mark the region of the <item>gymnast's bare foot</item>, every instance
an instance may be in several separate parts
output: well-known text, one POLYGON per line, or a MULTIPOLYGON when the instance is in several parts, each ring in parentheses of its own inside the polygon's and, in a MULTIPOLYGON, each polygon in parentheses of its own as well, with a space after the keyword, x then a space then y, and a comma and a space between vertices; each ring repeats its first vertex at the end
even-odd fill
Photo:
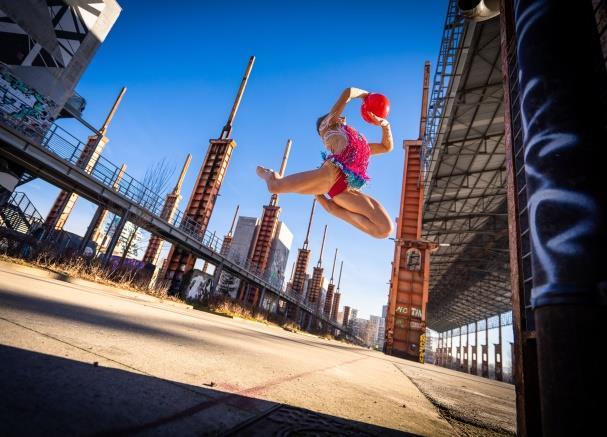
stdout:
POLYGON ((258 166, 257 165, 256 170, 257 175, 267 183, 268 190, 271 192, 274 192, 277 180, 281 178, 279 174, 271 169, 268 169, 264 167, 258 166))

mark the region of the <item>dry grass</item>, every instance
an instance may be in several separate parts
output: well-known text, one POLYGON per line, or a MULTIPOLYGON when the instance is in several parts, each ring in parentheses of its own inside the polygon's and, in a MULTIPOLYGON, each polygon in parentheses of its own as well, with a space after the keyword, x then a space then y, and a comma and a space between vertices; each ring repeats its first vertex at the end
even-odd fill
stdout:
MULTIPOLYGON (((149 274, 143 274, 141 270, 126 267, 114 268, 103 265, 98 259, 88 259, 76 254, 67 255, 54 252, 50 246, 37 247, 36 250, 23 251, 20 242, 2 240, 0 246, 0 260, 42 269, 68 277, 82 279, 100 284, 146 294, 165 300, 183 302, 179 297, 168 295, 170 281, 164 280, 149 281, 149 274)), ((284 321, 283 317, 264 311, 258 311, 241 301, 222 295, 207 296, 201 301, 188 301, 194 308, 230 317, 235 317, 280 327, 291 332, 304 332, 298 325, 290 321, 284 321)), ((319 338, 348 342, 341 338, 336 338, 330 334, 326 333, 318 335, 319 338)))
POLYGON ((58 256, 49 250, 41 250, 26 259, 9 255, 5 253, 0 253, 0 260, 38 268, 68 277, 86 280, 100 284, 147 294, 162 299, 177 301, 180 300, 167 294, 169 282, 164 280, 158 280, 150 286, 149 276, 142 276, 141 271, 130 268, 120 268, 114 269, 104 265, 97 259, 90 260, 79 256, 58 256))

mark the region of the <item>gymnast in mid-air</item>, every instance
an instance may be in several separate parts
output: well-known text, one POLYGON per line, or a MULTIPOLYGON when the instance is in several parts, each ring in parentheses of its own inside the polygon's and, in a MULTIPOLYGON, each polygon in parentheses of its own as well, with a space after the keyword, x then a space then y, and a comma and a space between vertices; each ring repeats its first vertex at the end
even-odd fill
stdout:
POLYGON ((370 94, 366 91, 356 88, 346 88, 329 113, 319 118, 317 122, 317 131, 329 153, 323 153, 324 163, 317 169, 294 174, 282 177, 273 170, 258 166, 256 172, 267 184, 268 190, 272 193, 294 193, 314 195, 327 212, 349 223, 364 232, 376 238, 387 238, 392 230, 392 221, 383 206, 376 200, 359 190, 370 180, 366 172, 371 155, 390 152, 393 148, 393 140, 389 122, 370 111, 366 111, 363 103, 363 117, 373 124, 381 126, 382 138, 380 143, 368 143, 364 136, 346 124, 346 118, 342 114, 348 102, 356 98, 366 99, 370 94))

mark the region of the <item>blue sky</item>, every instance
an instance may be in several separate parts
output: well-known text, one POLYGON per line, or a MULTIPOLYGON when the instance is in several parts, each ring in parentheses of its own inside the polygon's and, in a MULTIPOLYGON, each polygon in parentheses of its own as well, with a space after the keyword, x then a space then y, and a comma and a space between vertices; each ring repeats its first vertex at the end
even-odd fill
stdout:
MULTIPOLYGON (((181 207, 185 207, 210 138, 217 138, 225 122, 250 54, 258 57, 232 131, 236 147, 208 229, 222 235, 227 231, 237 203, 243 216, 259 216, 270 197, 254 170, 257 164, 278 168, 287 138, 294 140, 287 173, 312 169, 320 164, 321 143, 314 129, 317 117, 327 112, 343 89, 351 85, 389 96, 395 145, 393 153, 373 158, 369 170, 372 180, 366 192, 382 202, 393 219, 398 215, 403 161, 402 140, 417 137, 424 60, 430 60, 433 65, 437 57, 447 4, 446 0, 417 2, 390 1, 378 2, 363 1, 301 2, 272 1, 248 2, 212 1, 180 2, 176 7, 160 1, 118 0, 124 10, 76 88, 88 103, 83 117, 99 127, 122 85, 129 88, 107 134, 110 140, 103 154, 117 164, 127 162, 129 174, 142 179, 145 170, 164 157, 179 168, 188 152, 194 156, 184 184, 181 207)), ((328 276, 334 248, 339 247, 339 260, 344 260, 341 303, 359 309, 359 316, 381 315, 381 307, 386 303, 394 243, 390 240, 375 240, 319 210, 315 219, 311 238, 312 262, 316 264, 324 223, 329 227, 324 262, 328 276)), ((282 195, 282 219, 295 235, 288 270, 302 242, 312 198, 298 195, 282 195)), ((59 190, 39 180, 24 187, 44 215, 59 190)), ((65 229, 82 234, 95 209, 91 203, 80 200, 65 229)), ((380 140, 380 129, 365 123, 359 116, 359 100, 347 107, 348 122, 372 140, 380 140)))

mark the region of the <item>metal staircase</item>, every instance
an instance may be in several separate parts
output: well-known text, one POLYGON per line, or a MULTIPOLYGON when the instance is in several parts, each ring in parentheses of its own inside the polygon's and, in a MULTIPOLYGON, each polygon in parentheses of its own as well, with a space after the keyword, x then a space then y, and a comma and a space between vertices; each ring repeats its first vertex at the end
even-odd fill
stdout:
POLYGON ((44 219, 24 192, 14 192, 10 198, 8 203, 0 208, 0 226, 21 234, 31 234, 36 230, 42 227, 44 219))

